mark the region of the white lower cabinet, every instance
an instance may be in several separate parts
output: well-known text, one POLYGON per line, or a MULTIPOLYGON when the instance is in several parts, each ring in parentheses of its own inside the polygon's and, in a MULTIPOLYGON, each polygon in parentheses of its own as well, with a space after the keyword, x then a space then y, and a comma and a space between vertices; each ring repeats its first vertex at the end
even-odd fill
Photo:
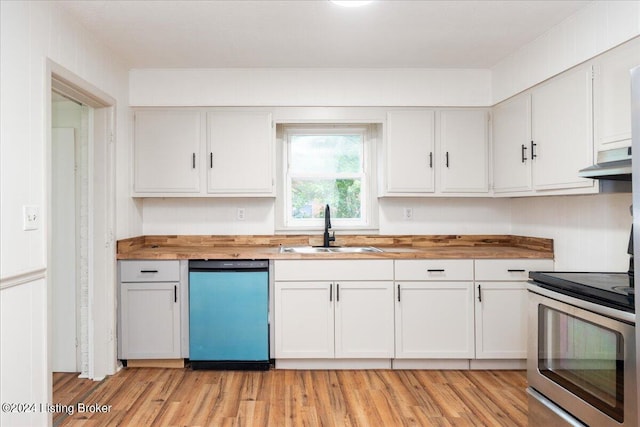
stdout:
POLYGON ((275 260, 275 358, 284 362, 282 367, 297 367, 284 364, 289 361, 313 360, 321 363, 299 367, 332 368, 328 361, 358 361, 351 368, 380 367, 365 364, 369 361, 391 360, 394 368, 482 369, 521 368, 526 358, 527 332, 527 296, 526 283, 529 271, 553 271, 554 264, 552 259, 412 260, 275 260))
POLYGON ((527 359, 527 297, 526 282, 528 278, 529 271, 551 271, 555 268, 553 260, 547 259, 497 259, 492 260, 475 260, 475 315, 476 359, 527 359))
POLYGON ((394 354, 393 303, 393 284, 390 280, 381 282, 344 282, 336 283, 335 317, 335 354, 337 358, 392 358, 394 354))
POLYGON ((476 338, 476 351, 475 358, 480 359, 527 359, 527 291, 525 282, 484 282, 476 285, 475 314, 476 338))
POLYGON ((456 358, 469 359, 474 357, 473 282, 404 282, 396 284, 396 359, 447 359, 456 358))
POLYGON ((473 260, 395 260, 396 308, 395 313, 396 359, 469 359, 474 358, 473 260))
POLYGON ((176 299, 178 283, 124 283, 121 288, 121 320, 123 318, 121 359, 165 359, 181 357, 180 322, 180 310, 176 299))
POLYGON ((188 326, 183 318, 186 314, 187 289, 185 278, 186 264, 182 265, 176 260, 128 260, 119 262, 119 272, 120 282, 119 286, 118 325, 118 357, 123 360, 132 359, 175 359, 189 356, 185 352, 188 334, 188 326))
POLYGON ((325 282, 275 282, 275 320, 276 328, 275 343, 276 347, 275 354, 276 358, 334 358, 334 306, 330 295, 333 284, 325 282))
POLYGON ((307 261, 275 261, 275 288, 274 307, 276 359, 340 359, 393 358, 393 261, 344 260, 336 261, 321 260, 307 261), (332 275, 336 280, 323 280, 332 275), (365 280, 353 280, 360 277, 365 280))

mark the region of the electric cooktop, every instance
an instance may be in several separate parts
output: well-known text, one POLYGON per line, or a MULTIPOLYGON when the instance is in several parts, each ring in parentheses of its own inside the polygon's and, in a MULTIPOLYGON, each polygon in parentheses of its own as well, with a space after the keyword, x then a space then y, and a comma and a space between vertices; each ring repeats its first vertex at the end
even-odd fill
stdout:
POLYGON ((630 281, 628 273, 588 272, 530 272, 529 276, 533 283, 544 288, 577 298, 624 311, 635 313, 635 297, 634 288, 630 286, 630 281))

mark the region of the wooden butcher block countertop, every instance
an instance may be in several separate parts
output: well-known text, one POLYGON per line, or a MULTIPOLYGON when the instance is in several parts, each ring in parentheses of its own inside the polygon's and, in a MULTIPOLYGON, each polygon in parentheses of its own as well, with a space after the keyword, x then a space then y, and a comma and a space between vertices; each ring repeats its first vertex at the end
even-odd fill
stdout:
POLYGON ((322 244, 322 235, 256 235, 226 236, 184 235, 159 236, 141 236, 117 241, 117 259, 510 259, 524 258, 533 259, 553 259, 553 239, 506 235, 337 235, 331 246, 371 246, 381 249, 383 252, 361 253, 315 253, 311 254, 291 253, 280 253, 280 247, 308 246, 317 246, 322 244))

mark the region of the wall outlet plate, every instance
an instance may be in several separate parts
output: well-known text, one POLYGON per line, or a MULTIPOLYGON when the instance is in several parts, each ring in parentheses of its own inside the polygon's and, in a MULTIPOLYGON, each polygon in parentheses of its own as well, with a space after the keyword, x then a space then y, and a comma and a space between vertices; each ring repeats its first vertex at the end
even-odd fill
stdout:
POLYGON ((410 220, 414 217, 413 216, 412 208, 405 208, 407 207, 403 208, 403 219, 406 220, 410 220))
POLYGON ((40 215, 38 206, 30 205, 24 205, 23 208, 23 230, 26 231, 36 230, 40 228, 40 215))
POLYGON ((239 221, 244 221, 245 219, 245 208, 237 208, 236 219, 239 221))

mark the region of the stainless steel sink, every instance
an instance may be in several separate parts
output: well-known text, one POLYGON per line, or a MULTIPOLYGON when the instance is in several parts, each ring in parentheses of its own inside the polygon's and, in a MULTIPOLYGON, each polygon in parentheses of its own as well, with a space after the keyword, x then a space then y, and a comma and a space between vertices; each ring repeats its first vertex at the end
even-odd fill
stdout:
POLYGON ((312 254, 325 253, 374 253, 383 252, 381 249, 374 247, 323 247, 303 246, 305 247, 280 247, 280 253, 312 254))
POLYGON ((384 252, 380 249, 375 247, 336 247, 332 248, 329 248, 330 252, 347 253, 371 253, 384 252))

